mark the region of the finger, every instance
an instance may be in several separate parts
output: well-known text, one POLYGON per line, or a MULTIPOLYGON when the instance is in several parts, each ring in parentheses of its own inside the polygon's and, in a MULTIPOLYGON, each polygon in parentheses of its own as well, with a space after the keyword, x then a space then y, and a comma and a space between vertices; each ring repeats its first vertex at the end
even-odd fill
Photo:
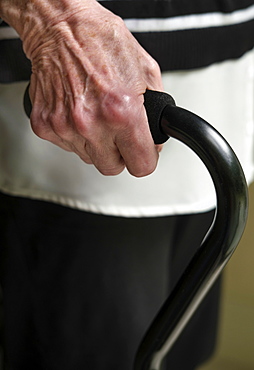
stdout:
POLYGON ((104 138, 103 143, 99 140, 93 144, 87 141, 86 143, 85 150, 88 154, 91 160, 94 165, 99 171, 101 173, 106 176, 114 176, 119 174, 123 171, 125 167, 125 163, 118 149, 110 138, 107 142, 104 138), (110 140, 112 142, 109 144, 110 140))
POLYGON ((137 144, 136 140, 135 143, 126 145, 119 145, 119 149, 124 159, 126 167, 131 174, 136 177, 142 177, 150 175, 156 168, 158 160, 158 152, 156 148, 152 142, 150 146, 146 144, 142 143, 137 144))
POLYGON ((122 157, 128 170, 133 176, 140 177, 146 176, 152 173, 155 169, 157 165, 158 159, 158 151, 154 143, 148 128, 147 131, 138 130, 135 134, 135 136, 132 134, 131 140, 128 139, 128 135, 117 142, 118 147, 122 157))
POLYGON ((133 175, 137 177, 142 177, 151 174, 156 168, 158 160, 158 152, 161 148, 159 146, 155 146, 150 130, 144 106, 141 104, 138 109, 138 105, 133 105, 133 109, 128 115, 126 119, 126 129, 120 132, 116 137, 116 144, 125 162, 128 171, 133 175))
POLYGON ((30 118, 31 126, 31 127, 33 131, 36 135, 37 136, 42 139, 50 142, 65 150, 70 152, 73 151, 73 150, 69 144, 63 140, 57 135, 55 134, 53 130, 46 128, 44 125, 31 115, 31 120, 30 118))

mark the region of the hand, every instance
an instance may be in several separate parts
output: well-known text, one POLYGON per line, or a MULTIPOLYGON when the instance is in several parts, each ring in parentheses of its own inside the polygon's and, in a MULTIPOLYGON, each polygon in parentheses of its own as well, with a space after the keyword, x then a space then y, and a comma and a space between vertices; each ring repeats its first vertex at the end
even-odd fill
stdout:
POLYGON ((33 107, 31 115, 31 124, 34 131, 38 136, 55 144, 66 150, 75 152, 84 162, 95 165, 103 175, 117 175, 126 167, 131 174, 138 177, 150 174, 156 167, 160 147, 155 146, 151 136, 143 103, 143 95, 146 89, 162 90, 161 74, 158 65, 142 48, 127 29, 122 20, 107 10, 94 0, 35 0, 32 2, 26 1, 26 6, 22 13, 23 23, 13 21, 13 25, 20 34, 25 52, 32 63, 32 72, 30 88, 30 96, 33 107))

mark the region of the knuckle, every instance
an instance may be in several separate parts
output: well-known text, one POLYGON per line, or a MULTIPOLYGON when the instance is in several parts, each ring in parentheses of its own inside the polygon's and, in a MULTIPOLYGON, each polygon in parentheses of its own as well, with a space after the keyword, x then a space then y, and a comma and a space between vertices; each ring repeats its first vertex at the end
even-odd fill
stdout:
POLYGON ((72 122, 75 130, 78 134, 85 138, 88 138, 89 136, 90 128, 91 126, 89 122, 88 116, 87 114, 85 118, 84 114, 79 110, 81 109, 73 109, 71 113, 72 122))
POLYGON ((161 70, 159 65, 153 58, 151 61, 150 68, 152 72, 156 75, 160 75, 161 74, 161 70))
POLYGON ((149 59, 149 63, 147 64, 147 68, 152 75, 156 76, 160 75, 161 72, 160 69, 159 65, 156 60, 150 57, 149 59))
POLYGON ((31 125, 33 130, 36 135, 43 139, 48 139, 49 136, 53 133, 60 137, 64 139, 66 137, 67 129, 66 121, 63 116, 56 114, 53 112, 48 112, 48 110, 42 110, 39 114, 37 113, 31 115, 31 125))
POLYGON ((159 64, 158 65, 157 61, 150 57, 148 62, 147 63, 144 68, 145 74, 146 72, 147 80, 151 82, 150 83, 154 84, 156 81, 156 85, 161 84, 161 72, 159 64))
POLYGON ((132 128, 130 127, 135 126, 133 121, 129 117, 133 115, 136 110, 137 104, 137 100, 133 98, 130 94, 120 94, 112 92, 108 92, 110 93, 105 94, 102 103, 101 108, 106 122, 115 129, 123 129, 127 127, 132 128))

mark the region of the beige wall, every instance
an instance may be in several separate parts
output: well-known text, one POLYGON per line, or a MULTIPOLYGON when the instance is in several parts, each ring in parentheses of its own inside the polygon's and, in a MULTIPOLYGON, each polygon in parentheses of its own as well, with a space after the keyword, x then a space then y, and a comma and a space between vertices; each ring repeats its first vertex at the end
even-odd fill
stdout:
POLYGON ((205 366, 200 369, 205 370, 254 370, 254 184, 251 185, 249 193, 250 197, 250 204, 249 215, 246 229, 242 239, 233 256, 225 269, 224 288, 220 329, 218 348, 214 358, 205 366))

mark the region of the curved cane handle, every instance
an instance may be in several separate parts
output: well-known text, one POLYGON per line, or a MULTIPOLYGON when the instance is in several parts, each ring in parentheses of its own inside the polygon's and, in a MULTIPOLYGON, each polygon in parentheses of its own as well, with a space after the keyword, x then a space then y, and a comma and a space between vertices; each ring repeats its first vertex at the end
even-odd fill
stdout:
MULTIPOLYGON (((148 330, 138 350, 135 360, 134 370, 159 370, 163 358, 170 349, 216 279, 230 258, 240 240, 246 224, 248 203, 248 192, 245 177, 239 161, 230 146, 225 140, 214 128, 201 118, 190 112, 172 104, 172 99, 169 104, 165 104, 160 114, 160 130, 166 135, 181 141, 193 150, 205 164, 212 178, 216 191, 217 201, 216 214, 212 225, 201 245, 174 290, 164 304, 148 330)), ((150 107, 156 104, 158 92, 148 91, 145 95, 145 105, 149 116, 150 107)))

